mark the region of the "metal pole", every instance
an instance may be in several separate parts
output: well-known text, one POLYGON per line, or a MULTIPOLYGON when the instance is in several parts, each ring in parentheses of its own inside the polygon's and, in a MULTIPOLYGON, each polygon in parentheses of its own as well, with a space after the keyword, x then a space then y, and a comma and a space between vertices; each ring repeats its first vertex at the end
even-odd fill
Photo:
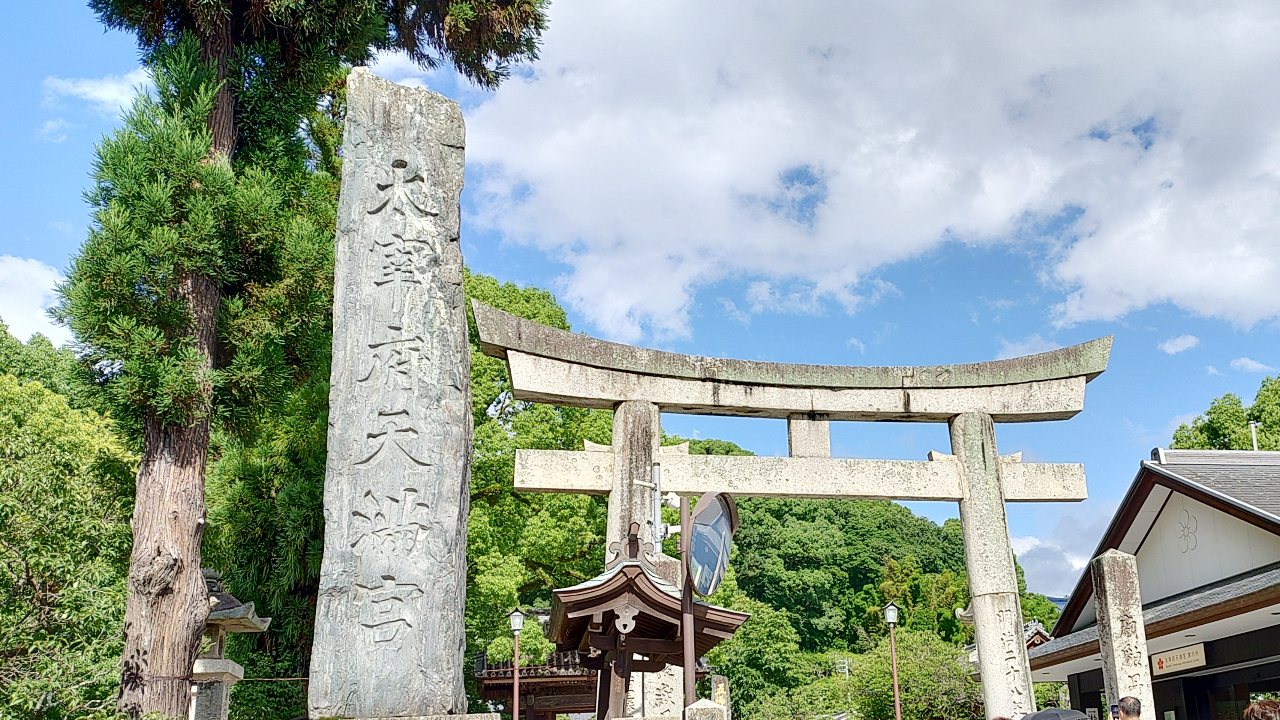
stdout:
POLYGON ((519 720, 519 635, 519 631, 514 631, 513 650, 513 687, 512 720, 519 720))
POLYGON ((895 720, 902 720, 902 715, 898 676, 896 658, 896 647, 894 631, 894 625, 890 623, 890 635, 891 661, 895 716, 895 720))
POLYGON ((1250 421, 1249 426, 1251 431, 1252 443, 1252 448, 1254 452, 1258 451, 1257 427, 1259 423, 1256 421, 1250 421))
POLYGON ((696 700, 696 655, 694 639, 693 594, 692 583, 689 573, 690 538, 691 534, 690 503, 688 497, 681 497, 681 552, 684 568, 684 577, 682 597, 682 627, 681 632, 683 644, 684 708, 690 706, 696 700))

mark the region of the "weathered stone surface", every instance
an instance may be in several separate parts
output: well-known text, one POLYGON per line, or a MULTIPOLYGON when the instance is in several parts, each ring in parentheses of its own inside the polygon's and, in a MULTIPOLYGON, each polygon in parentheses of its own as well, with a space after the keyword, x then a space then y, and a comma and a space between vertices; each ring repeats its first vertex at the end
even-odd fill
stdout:
MULTIPOLYGON (((963 498, 960 463, 953 455, 936 455, 933 461, 871 460, 839 458, 792 458, 757 456, 712 456, 669 453, 665 447, 659 457, 663 468, 663 491, 696 496, 714 489, 750 497, 875 498, 958 501, 963 498)), ((605 494, 613 490, 612 458, 596 452, 545 450, 517 450, 515 486, 516 490, 605 494)), ((1005 501, 1078 501, 1087 498, 1083 468, 1080 464, 1024 464, 1009 458, 1000 458, 1005 501)))
POLYGON ((634 675, 628 692, 627 709, 627 717, 634 718, 668 716, 676 718, 680 717, 683 698, 683 672, 680 666, 669 665, 661 671, 650 673, 638 673, 634 675))
POLYGON ((447 715, 427 715, 399 716, 392 718, 374 718, 368 720, 501 720, 501 715, 498 713, 473 713, 469 714, 447 715))
POLYGON ((792 457, 830 457, 830 423, 827 415, 813 414, 793 414, 788 416, 788 454, 792 457))
POLYGON ((686 707, 684 715, 684 720, 728 720, 728 713, 727 708, 707 699, 701 699, 686 707))
POLYGON ((511 350, 506 353, 516 399, 580 407, 611 408, 622 401, 645 401, 657 404, 663 412, 779 418, 810 412, 825 414, 832 420, 944 422, 958 413, 987 410, 997 422, 1022 422, 1068 419, 1082 410, 1086 379, 1082 376, 1011 384, 972 387, 837 388, 752 384, 640 374, 573 363, 511 350))
POLYGON ((1156 719, 1136 558, 1132 555, 1111 549, 1092 560, 1091 567, 1106 695, 1114 703, 1121 697, 1134 696, 1142 703, 1142 720, 1156 719))
POLYGON ((194 662, 192 677, 192 694, 188 720, 226 720, 229 716, 229 701, 232 686, 244 677, 244 668, 234 661, 221 658, 200 658, 194 662))
POLYGON ((711 689, 711 700, 726 709, 726 720, 730 720, 733 716, 729 682, 727 677, 722 675, 713 675, 710 677, 711 689))
POLYGON ((1029 664, 1023 637, 1023 627, 1013 555, 1010 547, 1000 475, 1006 464, 999 461, 991 417, 980 413, 968 413, 955 417, 950 424, 952 453, 959 462, 964 495, 959 504, 971 596, 979 667, 987 716, 1019 717, 1036 709, 1029 664))
POLYGON ((335 255, 335 291, 327 469, 324 498, 326 530, 309 685, 310 717, 366 718, 450 715, 466 711, 463 678, 466 520, 471 428, 468 343, 463 301, 458 200, 463 178, 464 129, 459 108, 443 96, 390 83, 358 68, 348 78, 343 174, 335 255))
POLYGON ((1079 345, 1029 356, 989 362, 933 366, 866 367, 776 363, 685 355, 614 343, 542 325, 473 301, 482 349, 491 356, 506 357, 509 350, 563 360, 571 363, 638 374, 759 385, 847 388, 957 387, 1015 384, 1080 376, 1091 379, 1106 369, 1113 338, 1101 338, 1079 345))
MULTIPOLYGON (((608 546, 623 539, 631 523, 640 523, 639 538, 642 543, 651 543, 654 539, 653 516, 654 489, 644 486, 651 481, 653 463, 658 457, 661 434, 658 408, 654 404, 643 402, 623 402, 614 410, 609 504, 606 531, 606 563, 614 558, 608 546)), ((584 453, 603 467, 605 457, 595 453, 584 453)))

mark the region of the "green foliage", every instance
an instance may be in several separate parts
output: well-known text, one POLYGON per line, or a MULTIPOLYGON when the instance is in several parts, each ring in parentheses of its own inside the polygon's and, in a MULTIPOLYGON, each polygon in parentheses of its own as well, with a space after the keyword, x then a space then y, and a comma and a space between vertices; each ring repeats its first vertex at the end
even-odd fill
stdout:
POLYGON ((750 716, 758 720, 811 720, 817 717, 828 717, 843 712, 853 715, 855 706, 853 681, 841 673, 817 679, 808 683, 763 699, 752 707, 750 716))
POLYGON ((743 717, 753 717, 755 706, 768 698, 777 696, 805 681, 799 636, 789 620, 788 613, 753 598, 739 588, 732 567, 721 586, 710 599, 712 603, 752 614, 731 639, 721 643, 708 654, 708 661, 729 679, 736 714, 741 713, 743 717))
POLYGON ((90 0, 90 6, 107 26, 135 33, 143 49, 154 52, 184 32, 211 36, 215 27, 227 25, 227 43, 242 54, 241 67, 286 78, 320 56, 354 64, 370 59, 372 50, 403 50, 418 64, 431 68, 446 62, 482 87, 494 87, 509 74, 512 64, 536 58, 538 42, 546 25, 545 0, 457 0, 446 3, 397 0, 376 3, 371 0, 303 0, 280 2, 273 0, 175 0, 167 3, 144 0, 90 0))
POLYGON ((211 69, 200 61, 194 43, 185 41, 156 55, 154 96, 139 96, 121 129, 100 144, 92 187, 86 196, 95 211, 91 235, 73 262, 57 312, 86 347, 85 362, 97 371, 114 416, 133 424, 152 414, 168 425, 187 425, 200 419, 211 401, 226 422, 248 422, 258 408, 279 400, 293 380, 292 372, 326 338, 332 227, 332 195, 323 173, 308 173, 300 159, 291 166, 265 149, 254 157, 275 160, 274 167, 246 165, 236 170, 223 158, 210 156, 211 136, 205 125, 216 89, 211 69), (216 287, 219 352, 211 371, 195 337, 195 308, 185 300, 199 277, 211 278, 216 287))
POLYGON ((955 611, 938 604, 952 602, 950 588, 962 582, 963 552, 959 535, 915 515, 901 505, 885 501, 743 499, 738 503, 743 525, 735 537, 734 561, 739 583, 749 596, 779 608, 786 608, 801 639, 801 647, 807 651, 841 648, 856 649, 864 636, 884 633, 878 610, 885 600, 881 588, 886 558, 900 562, 911 556, 922 574, 952 573, 947 578, 916 585, 924 602, 931 601, 929 625, 947 625, 940 614, 955 611))
POLYGON ((1060 682, 1041 682, 1034 683, 1033 687, 1036 704, 1036 709, 1044 709, 1052 707, 1066 707, 1059 704, 1060 693, 1065 684, 1060 682))
MULTIPOLYGON (((475 426, 468 539, 467 639, 470 652, 491 648, 501 652, 501 639, 509 634, 505 611, 516 605, 549 607, 551 589, 572 585, 595 576, 602 570, 606 506, 602 498, 579 495, 513 493, 514 457, 516 448, 582 449, 584 440, 605 443, 610 441, 611 415, 606 412, 514 402, 504 362, 480 353, 474 323, 468 308, 472 347, 472 395, 475 426)), ((467 273, 464 284, 468 297, 523 317, 567 329, 565 313, 550 294, 541 290, 500 283, 490 277, 467 273)))
POLYGON ((1025 593, 1020 596, 1020 601, 1024 622, 1038 621, 1045 627, 1046 631, 1051 630, 1061 614, 1060 610, 1046 596, 1034 593, 1025 593))
POLYGON ((1249 422, 1258 422, 1257 435, 1259 450, 1280 450, 1280 377, 1268 377, 1263 380, 1252 405, 1246 409, 1237 395, 1229 393, 1214 400, 1204 414, 1197 417, 1189 424, 1182 424, 1175 430, 1171 447, 1181 449, 1249 450, 1253 447, 1249 422))
MULTIPOLYGON (((545 629, 536 617, 527 614, 523 630, 520 635, 520 654, 522 666, 542 664, 555 651, 555 647, 545 636, 545 629)), ((513 656, 514 646, 510 632, 493 639, 486 648, 486 657, 492 662, 510 662, 513 656)))
POLYGON ((10 334, 6 325, 0 321, 0 373, 7 373, 21 380, 38 382, 47 389, 65 398, 70 406, 77 409, 95 408, 95 389, 92 385, 89 373, 77 362, 73 352, 65 348, 55 348, 47 338, 40 334, 33 335, 25 344, 10 334))
POLYGON ((0 373, 0 716, 54 719, 109 715, 116 689, 130 537, 128 523, 135 459, 112 433, 112 423, 93 412, 71 408, 65 399, 35 382, 23 383, 12 375, 0 373))
MULTIPOLYGON (((946 642, 929 633, 902 629, 896 633, 900 693, 904 720, 975 720, 982 717, 980 685, 969 677, 969 666, 961 648, 946 642)), ((891 720, 894 716, 894 707, 889 642, 885 637, 873 650, 858 658, 850 678, 852 694, 859 716, 865 720, 891 720)))

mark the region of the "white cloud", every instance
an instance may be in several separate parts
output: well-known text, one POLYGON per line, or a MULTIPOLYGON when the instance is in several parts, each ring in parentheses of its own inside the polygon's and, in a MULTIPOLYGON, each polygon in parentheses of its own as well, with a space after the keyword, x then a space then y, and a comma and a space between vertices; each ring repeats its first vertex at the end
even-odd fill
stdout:
POLYGON ((24 341, 28 340, 33 333, 42 333, 56 345, 64 344, 72 339, 66 328, 53 323, 46 311, 56 300, 56 284, 62 280, 57 270, 37 260, 0 254, 0 318, 8 327, 10 333, 24 341))
POLYGON ((865 343, 856 337, 850 337, 846 343, 848 347, 856 349, 859 354, 865 354, 866 350, 865 343))
POLYGON ((1167 354, 1172 355, 1180 353, 1198 346, 1200 342, 1198 337, 1188 334, 1185 334, 1170 338, 1158 344, 1157 348, 1167 354))
POLYGON ((743 311, 731 299, 721 296, 718 300, 726 316, 745 326, 750 326, 751 315, 743 311))
POLYGON ((1008 340, 1002 337, 998 338, 999 346, 996 359, 1004 359, 1046 352, 1062 347, 1058 342, 1044 338, 1038 334, 1034 334, 1019 340, 1008 340))
POLYGON ((67 130, 72 126, 65 118, 53 118, 45 121, 36 132, 36 136, 40 141, 56 144, 64 142, 67 138, 67 130))
POLYGON ((1115 512, 1117 504, 1091 501, 1085 502, 1064 513, 1053 528, 1038 536, 1011 536, 1010 541, 1019 563, 1023 568, 1029 591, 1052 596, 1065 596, 1072 590, 1084 571, 1101 537, 1115 512))
POLYGON ((1206 365, 1206 373, 1211 376, 1220 376, 1221 372, 1219 369, 1212 365, 1206 365))
POLYGON ((1044 261, 1044 280, 1061 298, 1053 317, 1061 324, 1116 317, 1161 302, 1247 326, 1280 314, 1280 174, 1280 94, 1256 91, 1271 84, 1280 50, 1274 39, 1280 4, 1241 1, 1228 14, 1212 4, 1170 4, 1153 0, 1110 5, 965 3, 802 6, 755 1, 731 14, 712 2, 599 2, 555 4, 540 59, 528 74, 514 77, 468 115, 468 156, 478 172, 472 188, 480 213, 471 223, 498 229, 510 239, 537 247, 568 267, 559 284, 562 298, 607 335, 623 338, 686 333, 691 298, 698 289, 733 277, 777 287, 808 287, 814 299, 853 308, 876 269, 926 253, 950 238, 969 243, 1033 243, 1044 261), (1057 236, 1026 229, 1068 226, 1057 236))
POLYGON ((123 75, 109 75, 97 78, 63 78, 52 76, 44 78, 43 85, 46 104, 55 104, 60 98, 74 98, 85 102, 98 113, 111 117, 115 117, 132 103, 140 88, 148 86, 151 82, 147 71, 142 68, 138 68, 123 75))
POLYGON ((1276 372, 1276 368, 1265 364, 1248 357, 1240 357, 1230 361, 1230 367, 1241 372, 1256 373, 1276 372))
POLYGON ((428 89, 434 85, 438 85, 443 71, 439 69, 431 70, 424 70, 403 53, 393 52, 379 53, 370 66, 371 70, 379 76, 407 86, 428 89))

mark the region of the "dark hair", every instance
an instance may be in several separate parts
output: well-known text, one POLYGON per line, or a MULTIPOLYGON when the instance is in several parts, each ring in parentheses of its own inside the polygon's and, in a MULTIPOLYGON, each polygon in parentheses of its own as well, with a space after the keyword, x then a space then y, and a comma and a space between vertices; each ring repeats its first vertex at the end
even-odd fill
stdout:
MULTIPOLYGON (((1127 696, 1120 699, 1118 704, 1120 712, 1130 717, 1139 717, 1141 714, 1141 702, 1135 697, 1131 696, 1127 696)), ((1280 720, 1280 718, 1275 719, 1280 720)))
POLYGON ((1252 703, 1245 708, 1243 715, 1244 720, 1280 720, 1280 701, 1272 700, 1263 700, 1252 703))

